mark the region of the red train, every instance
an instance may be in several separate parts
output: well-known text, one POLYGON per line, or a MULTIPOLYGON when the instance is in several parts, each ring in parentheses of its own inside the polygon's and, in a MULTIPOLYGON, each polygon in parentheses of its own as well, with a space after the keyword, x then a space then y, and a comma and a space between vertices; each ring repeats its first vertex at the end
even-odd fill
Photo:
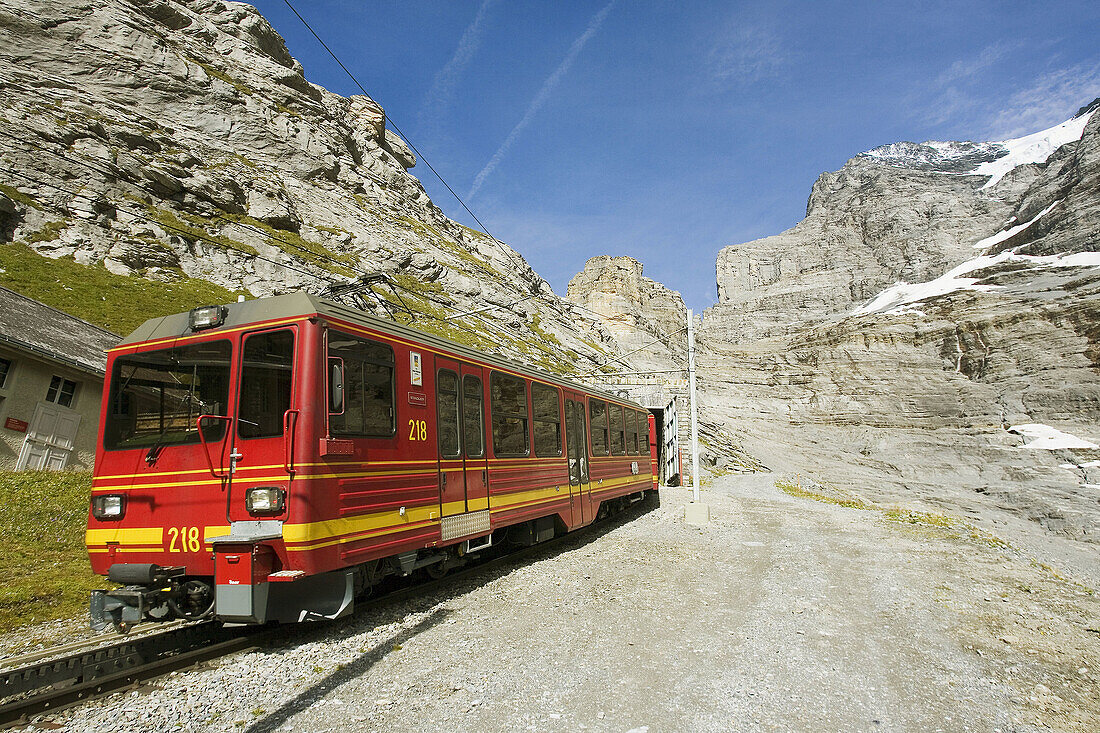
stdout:
POLYGON ((344 615, 369 588, 387 575, 406 575, 421 568, 435 576, 498 543, 532 544, 576 528, 656 488, 656 454, 649 414, 636 404, 304 293, 194 310, 148 321, 109 354, 86 542, 93 570, 124 587, 91 594, 92 627, 126 629, 138 620, 212 617, 240 623, 291 622, 344 615))

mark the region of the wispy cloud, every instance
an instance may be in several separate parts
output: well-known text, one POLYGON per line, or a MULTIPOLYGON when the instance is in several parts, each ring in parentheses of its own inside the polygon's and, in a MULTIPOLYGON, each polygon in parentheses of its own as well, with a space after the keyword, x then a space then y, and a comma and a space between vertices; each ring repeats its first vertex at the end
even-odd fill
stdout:
POLYGON ((976 54, 957 60, 940 74, 928 85, 924 86, 907 102, 914 111, 919 110, 924 122, 929 125, 939 125, 953 121, 973 119, 984 104, 982 85, 988 72, 996 66, 1012 49, 1008 44, 990 44, 976 54))
POLYGON ((1007 44, 997 43, 985 47, 975 56, 957 60, 937 78, 937 84, 947 86, 961 81, 974 79, 1001 60, 1009 51, 1011 47, 1007 44))
POLYGON ((706 61, 707 69, 714 80, 725 83, 749 84, 778 75, 790 62, 790 58, 779 38, 771 30, 758 26, 739 27, 712 47, 706 61))
POLYGON ((472 22, 467 26, 460 39, 457 47, 451 58, 437 74, 421 105, 420 122, 436 120, 450 105, 454 98, 458 81, 480 47, 484 33, 485 19, 489 11, 500 0, 483 0, 472 22))
POLYGON ((1100 64, 1079 64, 1050 71, 1036 78, 1027 86, 1014 93, 999 113, 988 122, 985 130, 987 139, 1007 139, 1033 133, 1047 128, 1066 120, 1083 105, 1100 96, 1100 64))
POLYGON ((562 62, 546 80, 528 107, 520 121, 515 126, 490 160, 476 176, 466 197, 467 202, 477 193, 486 179, 498 165, 521 134, 548 100, 587 43, 597 32, 617 1, 612 0, 605 7, 593 16, 586 29, 573 43, 562 62))

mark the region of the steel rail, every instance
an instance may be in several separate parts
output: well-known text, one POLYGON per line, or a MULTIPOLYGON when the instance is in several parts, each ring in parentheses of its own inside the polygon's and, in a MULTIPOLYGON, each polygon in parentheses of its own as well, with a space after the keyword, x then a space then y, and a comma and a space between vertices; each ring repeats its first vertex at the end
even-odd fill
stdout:
MULTIPOLYGON (((0 661, 7 668, 0 670, 0 723, 0 729, 28 724, 33 716, 69 707, 203 662, 258 647, 280 634, 302 632, 316 628, 314 624, 263 626, 224 626, 212 620, 190 623, 138 637, 129 636, 106 646, 102 637, 83 642, 65 645, 0 661)), ((512 564, 520 564, 533 555, 559 553, 561 546, 578 541, 589 542, 625 523, 652 502, 640 502, 575 532, 570 532, 530 546, 491 556, 480 562, 473 562, 438 579, 412 583, 357 603, 351 618, 419 596, 435 593, 478 575, 512 564)))

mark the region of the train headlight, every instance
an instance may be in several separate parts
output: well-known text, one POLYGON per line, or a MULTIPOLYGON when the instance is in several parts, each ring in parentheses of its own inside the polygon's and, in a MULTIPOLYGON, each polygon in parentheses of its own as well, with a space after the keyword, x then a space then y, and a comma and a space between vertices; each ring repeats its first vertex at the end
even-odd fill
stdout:
POLYGON ((123 518, 125 511, 125 495, 99 495, 93 497, 91 501, 92 513, 93 517, 100 520, 117 520, 123 518))
POLYGON ((280 487, 255 487, 248 490, 246 497, 246 509, 253 514, 277 514, 283 511, 285 504, 285 491, 280 487))
POLYGON ((216 305, 212 306, 205 306, 192 309, 189 313, 189 323, 192 331, 196 331, 219 326, 223 324, 227 315, 227 308, 221 306, 216 305))

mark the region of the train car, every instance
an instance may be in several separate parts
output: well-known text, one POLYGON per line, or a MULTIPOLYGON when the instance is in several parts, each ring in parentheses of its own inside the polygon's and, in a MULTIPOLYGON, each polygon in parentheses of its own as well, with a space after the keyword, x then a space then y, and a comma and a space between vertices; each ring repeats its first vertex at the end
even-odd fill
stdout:
POLYGON ((650 418, 638 404, 313 296, 301 293, 194 310, 148 321, 109 353, 86 541, 93 570, 123 587, 92 592, 92 627, 125 629, 142 619, 213 618, 239 623, 294 622, 343 616, 381 578, 421 571, 436 576, 499 543, 532 544, 577 528, 655 489, 650 418))

